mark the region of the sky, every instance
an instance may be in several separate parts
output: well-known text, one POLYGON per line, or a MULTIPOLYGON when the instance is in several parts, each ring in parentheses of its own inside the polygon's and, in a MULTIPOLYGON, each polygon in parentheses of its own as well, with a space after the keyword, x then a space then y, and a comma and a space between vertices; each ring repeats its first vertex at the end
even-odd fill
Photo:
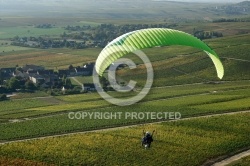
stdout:
POLYGON ((160 0, 163 1, 173 1, 188 2, 221 2, 219 3, 224 2, 236 3, 244 1, 245 0, 160 0))
POLYGON ((0 0, 0 10, 15 9, 15 10, 22 9, 30 9, 31 5, 33 10, 39 9, 42 7, 41 6, 49 8, 58 7, 58 6, 62 8, 65 7, 71 7, 75 6, 77 7, 82 6, 82 5, 91 7, 100 6, 100 4, 111 4, 115 1, 116 3, 113 4, 119 5, 124 4, 122 5, 128 4, 132 4, 138 2, 142 2, 146 4, 150 1, 164 1, 189 2, 200 2, 198 3, 204 2, 209 3, 207 2, 214 3, 236 3, 244 1, 245 0, 0 0))
MULTIPOLYGON (((245 0, 151 0, 154 1, 171 1, 186 2, 223 2, 223 3, 225 2, 236 3, 244 1, 245 0)), ((36 2, 42 1, 49 2, 54 1, 58 2, 63 1, 69 1, 67 2, 73 1, 75 2, 80 1, 85 1, 83 0, 0 0, 0 5, 2 1, 3 2, 8 2, 13 1, 11 2, 19 1, 34 2, 38 1, 36 2)), ((105 1, 134 1, 132 0, 102 0, 105 1)), ((101 0, 95 0, 95 1, 99 2, 97 1, 103 1, 101 0)))

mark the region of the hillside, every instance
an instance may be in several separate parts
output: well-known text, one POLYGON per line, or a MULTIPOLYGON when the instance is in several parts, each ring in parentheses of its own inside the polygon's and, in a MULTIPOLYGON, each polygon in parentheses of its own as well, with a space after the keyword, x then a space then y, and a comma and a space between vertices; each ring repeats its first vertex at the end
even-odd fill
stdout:
POLYGON ((249 17, 250 11, 249 1, 244 1, 244 2, 229 4, 213 4, 208 7, 204 7, 203 9, 208 13, 211 15, 215 16, 217 17, 211 17, 214 19, 218 19, 218 17, 223 18, 242 18, 249 17))
POLYGON ((249 1, 242 2, 237 4, 228 4, 228 2, 222 2, 218 3, 215 1, 211 1, 203 3, 199 1, 158 1, 147 0, 145 4, 145 0, 127 1, 107 1, 103 0, 93 1, 68 1, 70 0, 58 1, 34 1, 20 0, 18 1, 1 1, 1 17, 15 16, 16 15, 27 17, 27 16, 38 17, 42 17, 59 18, 61 17, 66 18, 70 16, 73 17, 81 17, 86 18, 90 20, 101 19, 120 19, 124 20, 135 19, 145 20, 150 19, 150 20, 161 19, 165 17, 164 19, 174 20, 176 21, 181 19, 182 21, 189 20, 200 20, 206 17, 215 18, 219 16, 227 17, 228 16, 235 16, 249 14, 249 1))
MULTIPOLYGON (((149 49, 143 50, 149 57, 152 62, 153 60, 154 74, 155 72, 154 86, 160 86, 191 83, 204 82, 219 81, 216 75, 216 72, 213 64, 209 57, 204 53, 198 50, 189 47, 175 46, 170 47, 165 47, 149 49)), ((249 72, 250 68, 249 46, 250 40, 250 33, 245 35, 238 35, 234 36, 215 39, 206 40, 204 41, 215 50, 221 59, 225 69, 225 75, 222 81, 243 80, 249 80, 250 76, 249 72)), ((146 76, 144 68, 141 65, 140 68, 132 71, 128 70, 119 71, 121 77, 122 77, 126 80, 132 79, 137 81, 142 84, 144 84, 144 80, 146 80, 146 76)), ((132 58, 135 56, 131 55, 129 56, 132 58)), ((141 63, 138 59, 137 63, 141 63)))

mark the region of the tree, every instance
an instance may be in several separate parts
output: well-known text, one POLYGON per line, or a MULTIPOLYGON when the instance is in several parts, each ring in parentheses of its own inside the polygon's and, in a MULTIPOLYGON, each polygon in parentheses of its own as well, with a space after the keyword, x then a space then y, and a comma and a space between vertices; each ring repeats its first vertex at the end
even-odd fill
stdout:
POLYGON ((64 75, 62 78, 62 85, 66 88, 71 88, 72 87, 72 83, 71 80, 64 75))
POLYGON ((8 91, 6 87, 5 86, 1 86, 0 89, 0 93, 8 93, 8 91))
POLYGON ((72 87, 72 83, 70 79, 68 78, 64 80, 66 81, 64 83, 65 87, 70 88, 72 87))
POLYGON ((66 41, 65 43, 65 47, 67 47, 67 48, 71 46, 70 42, 66 41))
POLYGON ((36 87, 33 82, 31 82, 30 80, 26 82, 25 85, 25 89, 30 90, 35 90, 36 88, 36 87))
POLYGON ((8 81, 7 87, 9 88, 7 89, 15 90, 20 88, 19 80, 17 78, 13 77, 8 81))
POLYGON ((69 65, 69 70, 73 70, 74 69, 73 65, 69 65))
POLYGON ((3 78, 3 74, 0 70, 0 84, 4 83, 3 82, 4 76, 3 78))
POLYGON ((66 32, 62 32, 64 33, 60 36, 64 37, 68 37, 67 36, 66 32))
POLYGON ((99 77, 100 81, 101 84, 104 90, 106 90, 109 83, 107 79, 106 78, 102 76, 103 77, 99 77))
POLYGON ((18 67, 17 66, 16 71, 18 71, 22 72, 23 71, 22 67, 18 67))
POLYGON ((0 101, 7 100, 7 98, 6 94, 0 94, 0 101))
POLYGON ((19 40, 19 36, 15 36, 13 39, 14 41, 18 41, 19 40))

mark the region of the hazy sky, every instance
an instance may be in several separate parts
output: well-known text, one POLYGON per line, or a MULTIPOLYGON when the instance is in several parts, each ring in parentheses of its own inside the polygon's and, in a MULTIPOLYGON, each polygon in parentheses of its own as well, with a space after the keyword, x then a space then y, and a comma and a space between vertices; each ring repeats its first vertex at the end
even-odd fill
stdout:
POLYGON ((243 0, 160 0, 163 1, 174 1, 189 2, 229 2, 233 3, 236 2, 234 3, 245 1, 243 0))
MULTIPOLYGON (((204 6, 206 6, 208 2, 213 3, 220 3, 224 5, 227 3, 237 3, 245 0, 0 0, 0 17, 7 16, 23 16, 46 17, 84 17, 82 16, 94 18, 98 17, 107 18, 144 18, 146 14, 152 18, 162 17, 162 15, 166 15, 169 17, 185 17, 178 10, 185 8, 185 11, 189 9, 186 8, 194 8, 196 7, 201 8, 202 5, 189 4, 185 3, 174 3, 177 2, 195 2, 200 3, 205 2, 204 6), (170 3, 164 3, 169 1, 173 1, 170 3), (163 1, 161 2, 155 2, 153 1, 163 1), (155 11, 159 9, 159 12, 155 11)), ((198 13, 195 17, 200 17, 198 13)), ((213 5, 217 7, 217 4, 213 5)), ((194 13, 189 13, 194 15, 194 13)))
MULTIPOLYGON (((226 2, 235 3, 245 1, 243 0, 151 0, 154 1, 172 1, 187 2, 226 2)), ((45 1, 49 2, 54 1, 58 2, 62 1, 66 1, 70 2, 71 1, 75 2, 80 1, 87 1, 85 0, 0 0, 0 4, 2 2, 8 2, 13 1, 11 2, 19 1, 34 2, 45 1)), ((134 1, 132 0, 94 0, 98 2, 99 1, 134 1)), ((137 1, 139 0, 134 0, 137 1)), ((248 1, 250 0, 246 0, 248 1)))

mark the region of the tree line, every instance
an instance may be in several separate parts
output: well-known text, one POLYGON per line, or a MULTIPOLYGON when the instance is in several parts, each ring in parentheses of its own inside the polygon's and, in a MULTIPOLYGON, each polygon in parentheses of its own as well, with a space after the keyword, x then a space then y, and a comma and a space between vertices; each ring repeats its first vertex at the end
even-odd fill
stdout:
POLYGON ((127 24, 121 25, 107 24, 103 24, 96 26, 71 26, 69 25, 63 28, 68 31, 60 35, 60 38, 53 38, 38 36, 40 37, 23 37, 15 36, 12 40, 12 45, 19 46, 37 48, 63 48, 63 47, 79 49, 98 47, 102 48, 106 46, 109 42, 121 35, 132 31, 149 28, 172 28, 178 25, 174 24, 170 24, 164 23, 162 24, 127 24))
POLYGON ((102 24, 94 27, 88 26, 81 26, 83 27, 77 26, 69 26, 69 25, 64 29, 69 31, 68 32, 64 32, 61 36, 63 38, 68 38, 87 41, 92 41, 92 46, 96 47, 104 47, 111 41, 119 36, 120 36, 126 33, 137 30, 151 28, 172 28, 178 26, 175 24, 170 24, 165 23, 161 24, 126 24, 122 25, 106 24, 102 24))
POLYGON ((194 36, 202 40, 205 39, 209 39, 215 37, 223 37, 223 34, 220 32, 211 31, 197 30, 194 28, 193 33, 194 36))
POLYGON ((220 18, 220 19, 213 20, 214 23, 221 22, 250 22, 250 18, 227 18, 229 19, 224 18, 220 18))

